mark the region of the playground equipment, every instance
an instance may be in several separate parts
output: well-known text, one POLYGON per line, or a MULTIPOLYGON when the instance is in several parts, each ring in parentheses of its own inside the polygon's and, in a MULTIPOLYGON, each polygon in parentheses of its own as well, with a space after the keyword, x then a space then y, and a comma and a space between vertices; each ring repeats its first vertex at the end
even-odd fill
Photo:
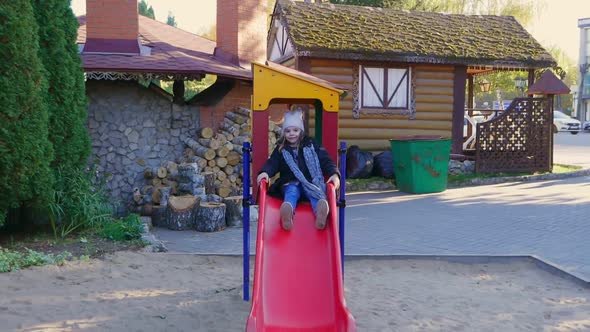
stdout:
POLYGON ((345 192, 345 157, 346 145, 342 142, 340 150, 337 149, 339 96, 344 92, 334 87, 331 83, 279 65, 253 63, 254 90, 252 101, 252 148, 249 143, 244 143, 244 198, 243 246, 244 254, 244 300, 249 300, 249 205, 253 202, 250 193, 250 152, 253 151, 253 174, 257 174, 268 157, 267 138, 270 104, 311 104, 315 106, 315 139, 324 146, 333 159, 337 160, 338 152, 341 152, 340 166, 342 178, 340 192, 340 198, 338 202, 333 184, 327 184, 327 199, 331 210, 325 230, 316 230, 314 224, 315 218, 309 203, 298 204, 294 218, 294 227, 290 232, 281 229, 279 208, 282 200, 267 195, 266 180, 258 187, 254 186, 254 197, 258 197, 259 209, 259 220, 257 234, 252 307, 246 326, 246 331, 356 331, 356 323, 346 307, 343 288, 344 220, 345 192), (339 206, 339 219, 335 216, 339 206))

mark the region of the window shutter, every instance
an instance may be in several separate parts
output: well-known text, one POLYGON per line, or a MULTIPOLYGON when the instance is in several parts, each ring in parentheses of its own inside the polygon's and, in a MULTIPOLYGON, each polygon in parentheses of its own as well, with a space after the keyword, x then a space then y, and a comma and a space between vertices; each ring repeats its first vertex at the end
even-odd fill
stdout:
POLYGON ((362 68, 362 106, 367 107, 378 107, 382 108, 384 104, 383 98, 384 86, 384 73, 385 73, 383 68, 362 68))
POLYGON ((388 83, 387 90, 388 92, 386 108, 408 108, 408 89, 409 73, 409 69, 400 69, 396 68, 394 69, 388 69, 388 83))

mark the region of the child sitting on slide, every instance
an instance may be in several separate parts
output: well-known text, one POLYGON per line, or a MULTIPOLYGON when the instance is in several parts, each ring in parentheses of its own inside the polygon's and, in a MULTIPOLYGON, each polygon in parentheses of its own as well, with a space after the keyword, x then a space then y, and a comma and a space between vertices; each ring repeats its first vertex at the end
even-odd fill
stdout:
POLYGON ((258 185, 263 178, 268 182, 276 173, 280 173, 279 178, 269 190, 269 194, 274 196, 282 194, 283 200, 280 210, 282 229, 291 230, 293 226, 293 215, 298 202, 301 196, 309 200, 316 218, 315 224, 317 229, 325 229, 329 207, 326 197, 326 183, 332 182, 337 189, 340 184, 340 176, 336 165, 324 148, 320 146, 311 138, 304 135, 303 115, 301 109, 285 112, 282 129, 282 134, 276 146, 271 155, 264 165, 257 178, 258 185), (324 176, 329 178, 324 184, 324 176))

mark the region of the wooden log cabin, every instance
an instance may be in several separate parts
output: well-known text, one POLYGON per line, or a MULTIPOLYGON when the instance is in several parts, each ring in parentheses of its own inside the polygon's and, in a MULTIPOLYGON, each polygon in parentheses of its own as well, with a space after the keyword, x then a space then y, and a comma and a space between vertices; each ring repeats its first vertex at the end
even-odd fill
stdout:
MULTIPOLYGON (((268 60, 315 76, 347 88, 348 92, 340 102, 339 123, 339 139, 367 150, 385 150, 389 148, 389 139, 396 137, 432 135, 453 138, 453 153, 462 153, 465 108, 471 106, 474 76, 505 70, 527 72, 530 85, 534 79, 534 71, 556 65, 555 59, 511 16, 477 16, 405 11, 360 6, 311 3, 288 0, 278 0, 273 13, 267 48, 268 60)), ((313 107, 309 116, 309 133, 314 134, 313 107)))

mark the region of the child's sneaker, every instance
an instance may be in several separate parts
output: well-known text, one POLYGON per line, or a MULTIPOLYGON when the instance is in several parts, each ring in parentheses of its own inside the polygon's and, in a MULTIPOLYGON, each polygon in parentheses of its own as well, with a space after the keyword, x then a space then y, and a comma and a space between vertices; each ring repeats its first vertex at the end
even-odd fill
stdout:
POLYGON ((321 230, 325 228, 326 226, 327 217, 329 212, 329 207, 328 203, 325 199, 321 199, 317 201, 316 210, 316 228, 321 230))
POLYGON ((290 203, 286 202, 283 202, 280 208, 280 212, 282 228, 287 231, 292 229, 293 225, 293 208, 290 203))

